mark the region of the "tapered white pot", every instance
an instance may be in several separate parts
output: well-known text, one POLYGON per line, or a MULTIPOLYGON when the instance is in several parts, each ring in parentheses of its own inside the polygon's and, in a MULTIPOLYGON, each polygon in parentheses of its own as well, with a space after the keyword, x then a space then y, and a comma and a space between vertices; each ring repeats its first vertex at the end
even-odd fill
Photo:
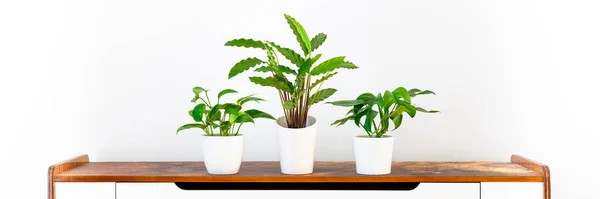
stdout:
POLYGON ((278 135, 280 147, 279 146, 281 172, 285 174, 309 174, 313 172, 314 155, 316 136, 316 120, 313 116, 308 116, 307 121, 307 127, 303 128, 287 128, 287 124, 284 117, 280 117, 277 121, 278 127, 278 135))
POLYGON ((230 174, 234 174, 238 173, 241 165, 243 153, 243 138, 242 134, 237 136, 205 136, 205 139, 203 143, 204 156, 204 160, 205 166, 209 174, 223 175, 230 174))
POLYGON ((354 137, 354 150, 356 165, 356 170, 358 174, 373 175, 383 175, 391 173, 393 146, 394 140, 392 136, 387 136, 387 135, 380 138, 371 138, 367 136, 358 136, 354 137))

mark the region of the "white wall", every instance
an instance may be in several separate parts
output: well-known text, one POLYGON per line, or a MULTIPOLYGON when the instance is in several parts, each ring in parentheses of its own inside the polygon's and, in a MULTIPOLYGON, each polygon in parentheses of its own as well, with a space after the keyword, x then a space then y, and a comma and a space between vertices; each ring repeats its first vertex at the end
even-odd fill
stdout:
MULTIPOLYGON (((417 102, 444 112, 437 115, 421 115, 405 122, 396 133, 395 160, 479 160, 508 161, 510 154, 522 154, 551 166, 554 198, 590 198, 599 183, 589 176, 594 174, 600 130, 596 125, 600 99, 597 90, 600 47, 599 3, 595 1, 521 0, 483 1, 479 0, 365 1, 205 1, 189 0, 167 1, 117 0, 95 1, 67 1, 6 0, 0 2, 0 114, 1 192, 19 198, 42 198, 46 196, 46 172, 49 165, 77 154, 89 154, 92 161, 201 160, 201 133, 191 131, 175 136, 175 128, 191 120, 185 112, 194 105, 189 102, 192 86, 201 85, 215 91, 231 87, 245 94, 256 93, 270 101, 255 106, 277 115, 282 114, 274 90, 253 85, 243 75, 227 81, 228 70, 236 61, 248 56, 264 56, 260 51, 223 47, 226 40, 243 37, 273 40, 283 45, 299 49, 282 15, 288 12, 303 24, 311 36, 322 31, 330 36, 320 50, 326 58, 344 55, 362 68, 354 71, 343 71, 326 85, 340 90, 331 100, 351 98, 365 91, 376 92, 401 86, 431 89, 437 92, 437 96, 420 97, 417 102)), ((311 113, 320 119, 316 160, 353 160, 351 136, 361 133, 360 129, 350 125, 334 128, 327 125, 344 114, 346 110, 326 105, 316 105, 311 113)), ((245 160, 277 160, 275 124, 262 121, 243 130, 246 137, 245 160)))

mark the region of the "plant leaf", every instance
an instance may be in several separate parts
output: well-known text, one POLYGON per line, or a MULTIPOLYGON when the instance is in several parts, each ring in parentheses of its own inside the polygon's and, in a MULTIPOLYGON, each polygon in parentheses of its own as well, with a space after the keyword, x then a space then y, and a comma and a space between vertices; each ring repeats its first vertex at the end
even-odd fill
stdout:
POLYGON ((367 132, 371 133, 372 131, 372 124, 374 120, 378 113, 377 111, 373 110, 370 107, 364 111, 366 112, 365 122, 363 126, 363 127, 367 132))
POLYGON ((180 131, 193 128, 200 128, 204 130, 206 127, 206 125, 194 123, 189 123, 191 124, 186 124, 182 126, 177 129, 176 133, 177 135, 180 131))
POLYGON ((354 118, 354 115, 349 115, 351 116, 348 116, 344 118, 337 120, 330 124, 330 126, 336 125, 336 127, 344 124, 349 120, 354 118))
POLYGON ((374 103, 375 104, 377 104, 380 108, 384 108, 384 100, 380 92, 376 97, 374 103))
POLYGON ((357 105, 365 103, 361 100, 339 100, 341 101, 328 102, 326 103, 331 104, 336 106, 349 107, 357 105))
POLYGON ((311 90, 321 83, 328 79, 337 74, 337 72, 332 72, 334 73, 329 73, 319 79, 317 79, 313 84, 312 82, 310 89, 308 90, 311 90))
POLYGON ((429 113, 437 113, 441 111, 435 110, 427 110, 421 107, 416 107, 416 110, 420 112, 429 113))
POLYGON ((244 112, 241 112, 237 118, 236 118, 234 122, 237 123, 246 123, 251 122, 249 123, 254 123, 254 121, 252 117, 248 114, 244 112))
POLYGON ((400 115, 404 112, 405 107, 401 106, 398 106, 397 109, 392 112, 388 117, 388 118, 390 117, 394 118, 392 117, 396 117, 400 115))
POLYGON ((239 93, 238 92, 232 89, 226 89, 222 90, 222 91, 218 93, 218 99, 219 99, 223 96, 227 94, 235 93, 239 93))
POLYGON ((204 92, 208 91, 201 87, 196 86, 198 87, 194 87, 193 90, 193 91, 195 95, 191 101, 192 102, 196 103, 195 102, 199 99, 199 94, 203 92, 204 92))
POLYGON ((246 110, 245 113, 246 113, 252 117, 253 119, 260 118, 265 118, 275 120, 275 118, 271 115, 262 111, 254 109, 249 109, 251 110, 246 110))
POLYGON ((224 109, 226 113, 228 113, 232 115, 237 115, 242 108, 240 105, 231 103, 226 103, 221 106, 221 109, 224 109))
POLYGON ((265 101, 266 100, 257 97, 253 97, 254 95, 255 94, 247 96, 241 98, 236 101, 237 104, 242 105, 246 103, 247 102, 254 101, 258 103, 261 101, 265 101))
POLYGON ((396 104, 397 103, 400 106, 406 107, 404 111, 412 118, 416 115, 416 107, 406 102, 401 100, 397 100, 396 104))
POLYGON ((262 77, 255 76, 253 77, 249 77, 250 81, 256 84, 263 86, 273 87, 277 89, 281 90, 285 92, 291 93, 292 92, 290 87, 284 82, 277 81, 275 78, 271 77, 264 78, 262 77))
POLYGON ((314 35, 316 36, 312 38, 310 42, 311 43, 312 51, 316 50, 320 45, 322 45, 326 39, 327 37, 327 35, 323 33, 318 33, 320 34, 314 35))
POLYGON ((266 44, 261 41, 251 39, 239 38, 241 39, 237 39, 231 40, 225 43, 225 46, 246 47, 244 48, 259 48, 265 50, 266 48, 266 44))
POLYGON ((258 72, 270 72, 271 70, 272 69, 268 66, 262 66, 257 68, 253 71, 258 72))
POLYGON ((310 67, 311 68, 313 63, 312 60, 313 59, 306 59, 303 64, 302 64, 298 70, 299 77, 300 76, 302 76, 310 71, 310 67))
POLYGON ((307 34, 305 30, 300 23, 290 16, 286 14, 284 14, 285 18, 286 18, 287 22, 292 30, 304 53, 306 55, 310 54, 312 49, 310 41, 307 34))
POLYGON ((392 91, 392 92, 396 97, 404 99, 404 101, 405 101, 410 104, 411 103, 411 99, 409 94, 407 90, 403 87, 399 87, 392 91))
POLYGON ((436 93, 432 91, 428 90, 422 91, 419 89, 413 88, 408 91, 410 96, 413 97, 417 96, 418 95, 432 94, 436 95, 436 93))
POLYGON ((394 129, 392 130, 396 130, 399 126, 400 128, 401 122, 402 124, 403 115, 398 115, 400 116, 397 116, 390 119, 392 120, 394 124, 394 129))
POLYGON ((348 61, 344 61, 344 62, 340 64, 339 68, 354 69, 358 68, 358 66, 357 66, 351 62, 348 61))
POLYGON ((206 104, 197 104, 192 111, 192 116, 194 120, 194 121, 198 122, 202 121, 202 116, 206 107, 206 104))
POLYGON ((315 55, 311 60, 312 60, 312 63, 316 63, 320 58, 322 55, 323 54, 319 54, 315 55))
POLYGON ((317 75, 322 74, 333 71, 334 70, 339 67, 342 62, 343 62, 345 57, 343 56, 339 56, 341 57, 335 57, 323 62, 315 67, 314 67, 310 73, 312 75, 317 75))
POLYGON ((220 104, 216 104, 218 105, 213 106, 210 111, 208 115, 207 116, 209 122, 216 121, 214 120, 219 120, 221 116, 221 113, 219 109, 220 109, 221 105, 220 104))
POLYGON ((271 45, 275 47, 275 49, 293 64, 294 64, 298 67, 300 67, 304 61, 303 57, 299 54, 297 53, 293 50, 288 48, 282 47, 271 42, 271 45))
POLYGON ((384 101, 385 109, 387 109, 392 105, 395 103, 395 98, 393 94, 389 91, 385 91, 384 95, 383 96, 384 101))
POLYGON ((376 98, 374 94, 370 93, 364 93, 360 95, 359 95, 356 100, 364 101, 362 102, 365 104, 373 105, 372 104, 374 103, 375 99, 376 98))
POLYGON ((323 89, 316 92, 312 95, 310 97, 310 101, 309 99, 310 104, 309 105, 315 104, 319 102, 324 100, 334 94, 337 90, 333 88, 325 88, 327 89, 323 89))
POLYGON ((230 70, 228 77, 231 78, 249 69, 265 62, 259 59, 254 57, 255 58, 248 58, 240 61, 233 66, 230 70))
POLYGON ((294 108, 295 106, 294 102, 290 101, 285 101, 283 104, 283 108, 287 110, 290 110, 294 108))
POLYGON ((282 65, 279 65, 277 66, 280 71, 287 74, 291 74, 295 75, 297 74, 296 71, 286 66, 282 65))

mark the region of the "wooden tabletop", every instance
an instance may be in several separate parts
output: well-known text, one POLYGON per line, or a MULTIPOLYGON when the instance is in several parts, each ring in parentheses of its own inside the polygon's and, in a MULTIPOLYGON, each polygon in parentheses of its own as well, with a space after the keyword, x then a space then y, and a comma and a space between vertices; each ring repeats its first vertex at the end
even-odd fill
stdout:
POLYGON ((234 175, 209 175, 202 162, 89 162, 54 175, 54 182, 543 182, 544 178, 542 174, 513 162, 393 162, 391 175, 370 176, 356 174, 354 162, 315 162, 313 175, 291 175, 281 174, 278 162, 244 162, 238 174, 234 175))

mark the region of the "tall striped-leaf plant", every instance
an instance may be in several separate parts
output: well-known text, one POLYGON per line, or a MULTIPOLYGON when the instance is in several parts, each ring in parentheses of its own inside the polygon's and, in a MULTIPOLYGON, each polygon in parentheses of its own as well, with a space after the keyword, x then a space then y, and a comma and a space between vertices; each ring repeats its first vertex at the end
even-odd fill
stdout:
POLYGON ((375 95, 371 93, 365 93, 360 95, 354 100, 344 100, 326 103, 344 107, 351 107, 344 118, 334 121, 331 125, 339 126, 344 124, 350 120, 354 121, 355 125, 365 130, 369 137, 374 138, 381 138, 389 131, 395 130, 401 125, 404 113, 413 119, 418 112, 431 113, 437 113, 437 110, 427 110, 412 103, 412 98, 419 95, 435 94, 433 91, 427 90, 414 89, 408 90, 403 87, 399 87, 392 91, 386 91, 382 94, 375 95))
POLYGON ((191 102, 196 104, 192 110, 189 110, 189 114, 197 123, 186 124, 178 128, 176 132, 178 134, 180 131, 193 128, 199 128, 203 130, 207 136, 237 136, 241 128, 244 123, 254 123, 254 119, 263 118, 275 120, 275 118, 269 114, 259 110, 253 109, 243 111, 242 106, 248 102, 259 102, 264 100, 253 95, 246 96, 238 99, 235 103, 221 103, 220 99, 222 96, 238 92, 232 89, 225 89, 218 93, 216 104, 211 103, 207 90, 201 87, 193 87, 194 96, 191 102), (201 102, 197 103, 199 99, 201 102))
POLYGON ((246 39, 244 38, 231 40, 225 43, 225 46, 243 47, 260 49, 266 51, 266 60, 253 57, 244 59, 238 62, 231 68, 228 76, 231 78, 243 72, 254 68, 254 72, 263 73, 267 76, 252 76, 248 79, 254 83, 263 86, 271 87, 275 88, 278 92, 283 110, 285 119, 289 128, 305 128, 309 110, 312 105, 322 101, 334 94, 337 90, 333 88, 322 88, 323 83, 330 78, 338 73, 335 71, 342 68, 349 69, 354 69, 359 68, 354 64, 346 60, 344 56, 339 56, 320 62, 321 55, 314 52, 323 44, 327 37, 325 33, 319 33, 310 39, 307 33, 301 24, 289 15, 283 14, 301 48, 301 54, 289 48, 280 46, 273 42, 265 40, 246 39), (282 55, 286 59, 295 67, 285 66, 278 54, 282 55), (313 78, 317 80, 312 81, 313 78))

